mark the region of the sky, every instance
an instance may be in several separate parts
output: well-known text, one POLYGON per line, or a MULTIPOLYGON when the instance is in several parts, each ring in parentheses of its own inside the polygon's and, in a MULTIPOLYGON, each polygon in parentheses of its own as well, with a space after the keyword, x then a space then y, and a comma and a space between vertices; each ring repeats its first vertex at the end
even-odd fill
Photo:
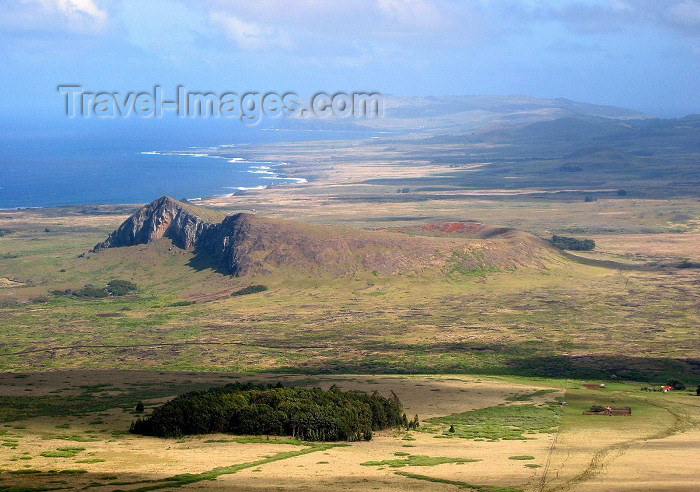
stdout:
POLYGON ((400 96, 514 94, 551 98, 562 97, 578 101, 626 107, 662 117, 679 117, 700 111, 700 0, 288 0, 1 0, 0 5, 0 118, 44 118, 62 114, 64 101, 55 87, 73 83, 94 91, 126 92, 148 90, 157 84, 173 94, 177 85, 200 91, 295 92, 306 98, 318 91, 373 91, 400 96))

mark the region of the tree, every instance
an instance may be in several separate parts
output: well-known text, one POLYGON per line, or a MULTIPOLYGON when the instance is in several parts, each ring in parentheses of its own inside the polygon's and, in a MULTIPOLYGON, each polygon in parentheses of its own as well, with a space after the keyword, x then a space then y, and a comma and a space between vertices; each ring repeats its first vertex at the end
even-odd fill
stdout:
POLYGON ((681 381, 677 379, 672 378, 667 380, 667 385, 672 387, 675 390, 679 390, 681 391, 686 389, 686 384, 681 381))
POLYGON ((135 409, 135 411, 138 413, 143 413, 145 409, 144 404, 142 401, 140 401, 136 404, 135 409))

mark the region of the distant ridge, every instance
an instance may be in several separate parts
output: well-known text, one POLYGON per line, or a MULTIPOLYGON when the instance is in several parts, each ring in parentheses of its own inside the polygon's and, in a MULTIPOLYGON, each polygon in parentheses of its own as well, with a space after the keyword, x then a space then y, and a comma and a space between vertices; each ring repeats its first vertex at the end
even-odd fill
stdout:
POLYGON ((508 228, 493 228, 474 222, 425 225, 422 230, 429 233, 415 235, 416 230, 394 231, 369 231, 267 218, 245 213, 231 215, 214 224, 221 215, 164 196, 138 210, 104 241, 93 248, 93 252, 150 243, 168 237, 178 248, 191 249, 208 266, 228 275, 268 274, 278 270, 286 270, 292 274, 298 273, 343 276, 362 270, 380 272, 384 274, 413 273, 438 269, 446 273, 453 271, 464 272, 481 269, 510 269, 522 267, 543 267, 549 258, 560 255, 544 241, 527 233, 508 228))
POLYGON ((563 98, 547 99, 521 95, 464 95, 466 96, 410 97, 386 96, 384 100, 384 118, 356 120, 357 125, 388 130, 402 130, 428 132, 467 132, 491 129, 498 129, 566 118, 577 119, 590 118, 614 122, 642 121, 653 117, 631 109, 573 101, 563 98))

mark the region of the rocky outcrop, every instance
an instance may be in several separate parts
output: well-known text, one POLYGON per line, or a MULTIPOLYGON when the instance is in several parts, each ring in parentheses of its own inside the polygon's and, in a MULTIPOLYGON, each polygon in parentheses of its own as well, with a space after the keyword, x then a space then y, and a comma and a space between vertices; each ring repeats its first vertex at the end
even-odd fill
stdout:
POLYGON ((215 225, 206 222, 190 210, 195 207, 190 207, 169 197, 164 196, 140 209, 129 218, 103 242, 96 245, 92 251, 115 247, 130 246, 138 244, 146 244, 163 237, 170 238, 176 246, 186 249, 195 246, 204 233, 215 225))
POLYGON ((216 265, 226 273, 238 276, 246 274, 252 266, 251 253, 264 248, 265 242, 256 234, 251 234, 253 215, 242 213, 226 217, 223 221, 217 224, 206 221, 195 207, 164 196, 140 209, 129 218, 103 242, 96 245, 91 251, 97 252, 103 249, 147 244, 165 237, 171 239, 175 246, 185 249, 193 248, 195 252, 209 256, 216 265))
POLYGON ((225 218, 222 223, 208 230, 201 238, 196 247, 197 251, 206 253, 222 263, 223 270, 230 274, 237 276, 246 275, 253 265, 252 253, 265 249, 265 242, 255 233, 255 229, 252 225, 253 215, 245 213, 240 213, 225 218))

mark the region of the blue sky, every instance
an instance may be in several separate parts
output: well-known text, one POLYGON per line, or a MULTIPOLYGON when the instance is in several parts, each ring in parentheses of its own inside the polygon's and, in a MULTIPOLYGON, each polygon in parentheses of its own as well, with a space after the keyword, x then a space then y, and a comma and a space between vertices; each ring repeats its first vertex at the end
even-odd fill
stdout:
POLYGON ((8 0, 0 2, 0 80, 0 115, 38 117, 62 112, 63 102, 55 86, 75 83, 96 91, 139 92, 159 83, 167 91, 182 83, 191 90, 232 91, 294 91, 306 97, 320 90, 328 92, 369 90, 398 95, 524 94, 542 97, 562 97, 587 102, 622 106, 670 118, 700 112, 700 0, 473 0, 286 0, 8 0))

